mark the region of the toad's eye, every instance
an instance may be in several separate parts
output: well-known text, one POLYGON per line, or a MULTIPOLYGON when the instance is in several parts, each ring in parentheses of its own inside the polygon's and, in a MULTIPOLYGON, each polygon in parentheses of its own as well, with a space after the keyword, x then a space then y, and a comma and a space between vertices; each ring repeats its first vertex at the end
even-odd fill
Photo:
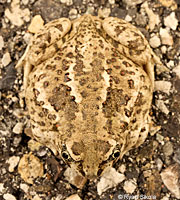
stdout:
POLYGON ((120 150, 115 150, 112 155, 113 159, 117 159, 120 155, 120 150))
POLYGON ((67 151, 63 151, 61 154, 63 159, 66 160, 68 160, 70 157, 68 152, 67 151))

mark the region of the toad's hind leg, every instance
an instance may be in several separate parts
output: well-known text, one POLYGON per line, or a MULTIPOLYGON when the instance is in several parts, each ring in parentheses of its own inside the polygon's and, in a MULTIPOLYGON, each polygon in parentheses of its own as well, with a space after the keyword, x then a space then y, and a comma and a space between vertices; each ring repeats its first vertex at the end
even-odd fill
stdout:
POLYGON ((52 21, 52 22, 46 24, 39 32, 34 35, 24 54, 19 61, 16 66, 16 70, 18 68, 24 67, 24 80, 23 84, 24 90, 26 89, 28 81, 28 76, 31 71, 33 67, 35 67, 47 59, 51 58, 57 51, 62 46, 63 42, 62 38, 68 33, 71 27, 71 23, 69 19, 65 18, 60 18, 60 19, 52 21))
POLYGON ((111 40, 112 38, 115 42, 116 40, 117 50, 126 57, 130 59, 135 63, 142 67, 147 74, 151 81, 152 87, 154 84, 154 64, 157 64, 162 65, 158 57, 154 54, 147 41, 143 35, 136 27, 121 19, 116 18, 112 17, 107 17, 109 18, 104 19, 102 25, 105 32, 110 36, 111 40))

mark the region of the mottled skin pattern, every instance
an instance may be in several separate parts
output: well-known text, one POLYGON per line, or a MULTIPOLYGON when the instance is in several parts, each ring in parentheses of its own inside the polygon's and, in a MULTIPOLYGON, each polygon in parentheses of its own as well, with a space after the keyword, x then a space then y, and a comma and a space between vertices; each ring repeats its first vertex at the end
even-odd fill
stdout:
POLYGON ((26 103, 30 117, 31 129, 32 131, 31 136, 51 149, 55 155, 59 155, 72 167, 88 178, 93 178, 100 174, 106 167, 110 166, 132 148, 136 147, 143 143, 148 133, 151 121, 149 115, 149 111, 151 107, 154 77, 154 64, 159 62, 157 57, 153 53, 144 37, 138 29, 123 20, 111 17, 101 20, 100 18, 89 15, 85 15, 72 22, 65 18, 55 20, 45 25, 44 29, 34 36, 24 55, 16 66, 19 67, 25 64, 24 73, 24 88, 26 103))

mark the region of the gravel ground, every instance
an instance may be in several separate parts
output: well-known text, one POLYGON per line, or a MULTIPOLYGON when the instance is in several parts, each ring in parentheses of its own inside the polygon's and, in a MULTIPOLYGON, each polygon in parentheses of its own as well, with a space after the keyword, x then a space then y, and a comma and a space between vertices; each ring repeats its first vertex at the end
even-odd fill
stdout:
POLYGON ((174 0, 76 0, 0 0, 0 54, 1 58, 0 63, 0 133, 1 137, 0 144, 0 199, 11 200, 22 200, 26 199, 41 200, 47 200, 82 199, 86 200, 97 199, 105 200, 132 199, 152 199, 171 200, 180 199, 180 185, 178 181, 180 178, 180 150, 179 141, 180 129, 179 125, 180 117, 180 10, 180 0, 174 0), (82 189, 78 189, 67 181, 67 176, 65 172, 67 167, 60 159, 56 161, 54 156, 50 150, 31 140, 24 132, 24 125, 27 119, 22 115, 23 109, 19 99, 22 83, 22 74, 16 72, 15 67, 18 60, 22 55, 32 35, 42 25, 56 18, 65 17, 73 19, 85 13, 104 16, 115 16, 126 20, 133 24, 140 29, 147 39, 154 50, 168 70, 163 69, 156 69, 156 75, 155 88, 152 112, 153 118, 157 125, 161 125, 161 129, 155 136, 149 136, 144 144, 137 149, 131 151, 120 161, 114 166, 117 171, 112 173, 124 175, 121 183, 116 183, 107 190, 103 184, 104 189, 97 192, 97 185, 103 180, 88 181, 82 189), (31 169, 37 168, 39 177, 36 178, 35 169, 31 178, 27 178, 27 174, 19 176, 21 171, 20 164, 24 160, 28 169, 27 159, 31 169), (30 157, 26 159, 25 155, 30 157))

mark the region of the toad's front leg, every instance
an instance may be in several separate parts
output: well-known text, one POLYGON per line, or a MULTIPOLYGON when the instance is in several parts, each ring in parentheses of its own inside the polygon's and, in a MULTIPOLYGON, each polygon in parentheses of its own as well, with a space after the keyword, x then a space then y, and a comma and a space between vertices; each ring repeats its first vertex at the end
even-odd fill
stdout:
POLYGON ((57 50, 61 48, 63 41, 64 36, 68 33, 71 27, 71 23, 69 19, 65 18, 61 18, 57 20, 55 20, 47 24, 36 34, 33 37, 24 54, 19 61, 16 66, 16 70, 18 68, 24 67, 24 72, 23 89, 26 90, 28 83, 28 78, 29 74, 33 68, 37 66, 41 63, 47 59, 51 58, 57 51, 57 50))

